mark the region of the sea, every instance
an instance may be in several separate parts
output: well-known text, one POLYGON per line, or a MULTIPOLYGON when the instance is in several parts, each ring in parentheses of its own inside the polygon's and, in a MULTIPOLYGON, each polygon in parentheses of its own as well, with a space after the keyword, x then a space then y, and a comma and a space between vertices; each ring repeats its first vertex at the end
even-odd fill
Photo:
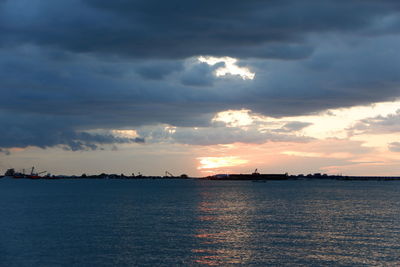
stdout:
POLYGON ((269 181, 264 183, 247 181, 169 180, 32 180, 4 178, 0 180, 0 266, 155 266, 400 266, 400 181, 352 181, 318 180, 269 181))

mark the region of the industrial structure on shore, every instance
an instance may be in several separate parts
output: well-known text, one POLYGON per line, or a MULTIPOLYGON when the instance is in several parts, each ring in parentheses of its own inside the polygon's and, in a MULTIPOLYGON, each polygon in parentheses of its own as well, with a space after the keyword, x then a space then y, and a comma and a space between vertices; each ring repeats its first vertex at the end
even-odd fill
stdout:
POLYGON ((102 173, 98 175, 89 175, 83 174, 79 176, 57 175, 52 175, 48 173, 42 176, 47 171, 35 172, 35 167, 32 167, 30 172, 27 175, 24 170, 21 172, 17 172, 12 168, 7 170, 4 175, 0 177, 1 178, 7 177, 17 179, 47 179, 51 180, 64 179, 186 179, 232 181, 241 181, 245 180, 254 181, 269 181, 292 180, 300 180, 321 179, 330 180, 328 179, 341 180, 400 180, 400 176, 355 176, 331 175, 318 173, 303 175, 304 174, 290 175, 288 173, 280 174, 262 174, 257 171, 257 168, 252 174, 220 174, 204 177, 190 177, 185 174, 183 174, 176 176, 167 171, 166 171, 164 176, 146 176, 139 173, 136 175, 132 173, 131 175, 117 174, 110 174, 102 173))

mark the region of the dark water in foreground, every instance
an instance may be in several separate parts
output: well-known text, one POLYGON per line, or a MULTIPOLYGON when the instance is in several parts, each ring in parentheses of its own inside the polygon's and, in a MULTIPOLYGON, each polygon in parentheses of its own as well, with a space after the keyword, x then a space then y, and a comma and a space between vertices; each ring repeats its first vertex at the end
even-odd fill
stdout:
POLYGON ((274 181, 263 183, 225 181, 135 180, 76 180, 40 181, 0 179, 0 266, 187 266, 240 265, 263 266, 395 266, 400 264, 400 182, 354 181, 274 181))

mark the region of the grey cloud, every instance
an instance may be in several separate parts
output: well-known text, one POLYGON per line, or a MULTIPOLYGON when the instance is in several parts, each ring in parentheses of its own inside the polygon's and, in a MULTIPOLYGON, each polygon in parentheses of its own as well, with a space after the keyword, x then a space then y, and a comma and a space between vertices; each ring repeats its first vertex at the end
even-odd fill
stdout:
POLYGON ((292 132, 299 131, 311 125, 312 125, 312 123, 296 121, 291 121, 293 122, 288 122, 280 129, 273 130, 276 132, 292 132))
POLYGON ((0 153, 4 153, 6 155, 10 155, 11 154, 9 150, 0 148, 0 153))
POLYGON ((359 121, 355 125, 348 129, 351 134, 374 133, 393 133, 400 132, 400 109, 395 112, 397 113, 390 114, 386 116, 379 116, 371 118, 367 118, 359 121))
POLYGON ((393 152, 400 152, 400 142, 393 142, 388 144, 388 149, 393 152))
POLYGON ((155 61, 151 61, 149 62, 145 62, 136 69, 136 72, 142 76, 143 78, 155 80, 162 80, 165 76, 174 72, 183 70, 182 62, 176 61, 178 62, 172 61, 165 61, 161 62, 155 61))
MULTIPOLYGON (((284 116, 288 114, 303 114, 331 108, 348 107, 396 99, 400 94, 400 80, 398 73, 400 66, 400 58, 396 48, 400 41, 399 36, 390 36, 364 39, 355 43, 345 39, 339 41, 333 36, 325 36, 325 40, 319 40, 319 49, 308 59, 297 61, 254 61, 256 76, 255 84, 247 94, 253 101, 253 106, 254 111, 277 116, 284 116), (265 105, 265 98, 270 100, 269 105, 265 105)), ((246 96, 241 101, 246 102, 246 96)))
POLYGON ((0 142, 0 148, 24 147, 31 146, 36 146, 41 148, 45 148, 55 146, 61 146, 65 149, 74 151, 81 150, 96 150, 102 145, 111 144, 134 143, 144 143, 144 138, 123 138, 114 136, 110 134, 94 134, 85 132, 73 128, 78 126, 69 118, 62 117, 56 118, 52 116, 17 115, 13 115, 12 120, 8 119, 9 114, 0 113, 0 121, 2 125, 0 132, 1 137, 0 142))
POLYGON ((181 81, 183 85, 194 86, 211 86, 216 79, 216 78, 213 72, 217 69, 224 66, 224 63, 218 63, 212 66, 208 65, 207 63, 199 62, 198 63, 194 63, 187 69, 183 72, 181 77, 181 81))
MULTIPOLYGON (((256 80, 246 81, 229 77, 219 78, 210 76, 217 66, 209 66, 204 63, 193 64, 193 59, 189 59, 189 65, 182 64, 183 70, 175 70, 164 76, 161 80, 144 78, 136 70, 151 65, 164 69, 179 65, 179 61, 136 61, 108 58, 101 59, 96 56, 63 53, 58 50, 47 50, 34 46, 19 47, 0 51, 0 86, 1 90, 0 111, 7 115, 0 117, 0 123, 6 122, 9 128, 16 127, 38 137, 23 139, 18 144, 10 134, 8 143, 23 146, 32 145, 47 146, 40 141, 41 132, 35 129, 48 127, 65 131, 77 131, 95 129, 112 129, 128 127, 138 127, 143 125, 166 124, 184 127, 205 127, 210 125, 210 121, 214 113, 222 110, 247 108, 259 113, 270 116, 285 116, 305 114, 315 112, 329 108, 342 107, 387 100, 399 95, 400 81, 396 71, 400 66, 400 59, 394 49, 400 42, 398 37, 381 37, 357 45, 340 42, 340 45, 321 42, 319 50, 310 58, 298 61, 280 61, 248 60, 238 63, 251 67, 256 73, 256 80), (20 125, 20 116, 32 118, 33 125, 20 125), (376 54, 376 46, 385 48, 385 53, 376 54), (190 86, 182 84, 183 77, 190 86), (203 74, 193 66, 203 69, 203 74), (317 64, 325 66, 318 69, 317 64)), ((56 142, 45 139, 53 146, 56 142)))
POLYGON ((84 132, 72 132, 68 133, 64 131, 60 137, 60 139, 54 144, 59 145, 65 145, 64 147, 73 151, 82 150, 95 150, 99 148, 99 145, 112 144, 135 143, 143 143, 145 142, 144 138, 126 138, 116 137, 112 135, 108 135, 92 134, 84 132))
MULTIPOLYGON (((167 124, 182 127, 201 127, 213 130, 210 121, 215 112, 230 109, 250 109, 258 113, 274 117, 307 114, 333 108, 365 104, 397 98, 400 94, 400 57, 397 51, 400 44, 397 25, 400 5, 398 1, 296 1, 292 0, 272 1, 138 1, 72 0, 68 1, 15 0, 0 2, 0 117, 1 133, 0 148, 33 146, 43 147, 65 145, 71 149, 95 149, 97 144, 120 141, 114 139, 100 140, 98 136, 87 136, 80 134, 93 129, 118 129, 126 127, 135 128, 147 125, 167 124), (239 65, 248 66, 257 74, 254 81, 244 81, 231 77, 215 78, 212 73, 216 67, 194 62, 197 55, 231 56, 240 58, 239 65)), ((262 140, 274 140, 276 132, 269 136, 259 137, 250 132, 217 129, 215 139, 224 142, 239 140, 256 143, 262 140)), ((207 143, 207 133, 200 131, 202 136, 182 131, 177 133, 176 138, 187 143, 207 143)), ((290 132, 307 125, 289 125, 283 131, 290 132)))
POLYGON ((204 54, 217 56, 290 58, 292 53, 295 59, 299 57, 299 51, 293 53, 290 46, 288 50, 276 44, 298 44, 305 40, 308 34, 327 32, 349 32, 362 34, 369 29, 373 29, 377 22, 380 26, 378 33, 384 31, 380 18, 398 13, 399 3, 391 0, 373 1, 360 1, 356 0, 342 1, 325 0, 317 1, 298 1, 294 0, 272 1, 243 1, 239 0, 205 1, 180 1, 140 0, 132 1, 120 0, 116 1, 98 0, 43 1, 35 0, 29 1, 15 0, 3 3, 0 11, 2 34, 0 41, 4 45, 27 43, 57 47, 75 52, 96 53, 107 53, 144 58, 184 58, 204 54), (261 48, 270 43, 274 48, 266 48, 266 52, 261 48))
POLYGON ((248 143, 261 144, 269 141, 274 142, 308 142, 314 139, 312 138, 304 136, 299 136, 292 133, 277 133, 274 131, 266 131, 260 132, 257 128, 257 126, 251 127, 244 129, 236 127, 226 127, 218 125, 216 125, 209 127, 201 127, 197 128, 189 127, 179 127, 171 131, 162 126, 154 127, 143 127, 137 130, 141 136, 144 136, 148 142, 164 142, 197 145, 205 145, 228 144, 237 142, 242 143, 248 143))
POLYGON ((312 138, 302 136, 298 136, 289 134, 276 134, 272 132, 267 132, 261 133, 257 131, 253 130, 246 130, 231 128, 214 128, 212 129, 200 129, 196 130, 190 129, 181 129, 174 133, 172 137, 176 142, 185 144, 200 145, 230 144, 235 142, 244 143, 248 143, 261 144, 269 141, 274 142, 308 142, 312 140, 312 138))

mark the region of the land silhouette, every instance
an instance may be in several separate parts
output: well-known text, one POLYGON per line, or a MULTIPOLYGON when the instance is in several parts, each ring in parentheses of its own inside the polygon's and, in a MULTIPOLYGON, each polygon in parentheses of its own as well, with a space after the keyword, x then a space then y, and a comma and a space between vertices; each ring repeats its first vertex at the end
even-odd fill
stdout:
POLYGON ((32 179, 36 180, 43 179, 53 180, 62 179, 199 179, 227 181, 242 180, 258 181, 279 180, 298 180, 323 179, 346 180, 400 180, 400 176, 359 176, 337 175, 332 175, 320 173, 306 174, 308 175, 301 174, 289 175, 288 173, 280 174, 263 174, 258 172, 257 169, 251 174, 217 174, 209 176, 199 177, 191 177, 186 174, 183 174, 176 176, 167 171, 166 171, 164 176, 150 176, 139 173, 136 176, 133 172, 131 175, 119 174, 111 174, 103 173, 96 175, 89 175, 85 174, 79 175, 52 175, 49 173, 41 175, 47 171, 38 172, 34 172, 35 167, 32 167, 30 173, 24 173, 26 171, 18 172, 13 168, 8 169, 0 178, 4 178, 7 177, 15 179, 32 179))

